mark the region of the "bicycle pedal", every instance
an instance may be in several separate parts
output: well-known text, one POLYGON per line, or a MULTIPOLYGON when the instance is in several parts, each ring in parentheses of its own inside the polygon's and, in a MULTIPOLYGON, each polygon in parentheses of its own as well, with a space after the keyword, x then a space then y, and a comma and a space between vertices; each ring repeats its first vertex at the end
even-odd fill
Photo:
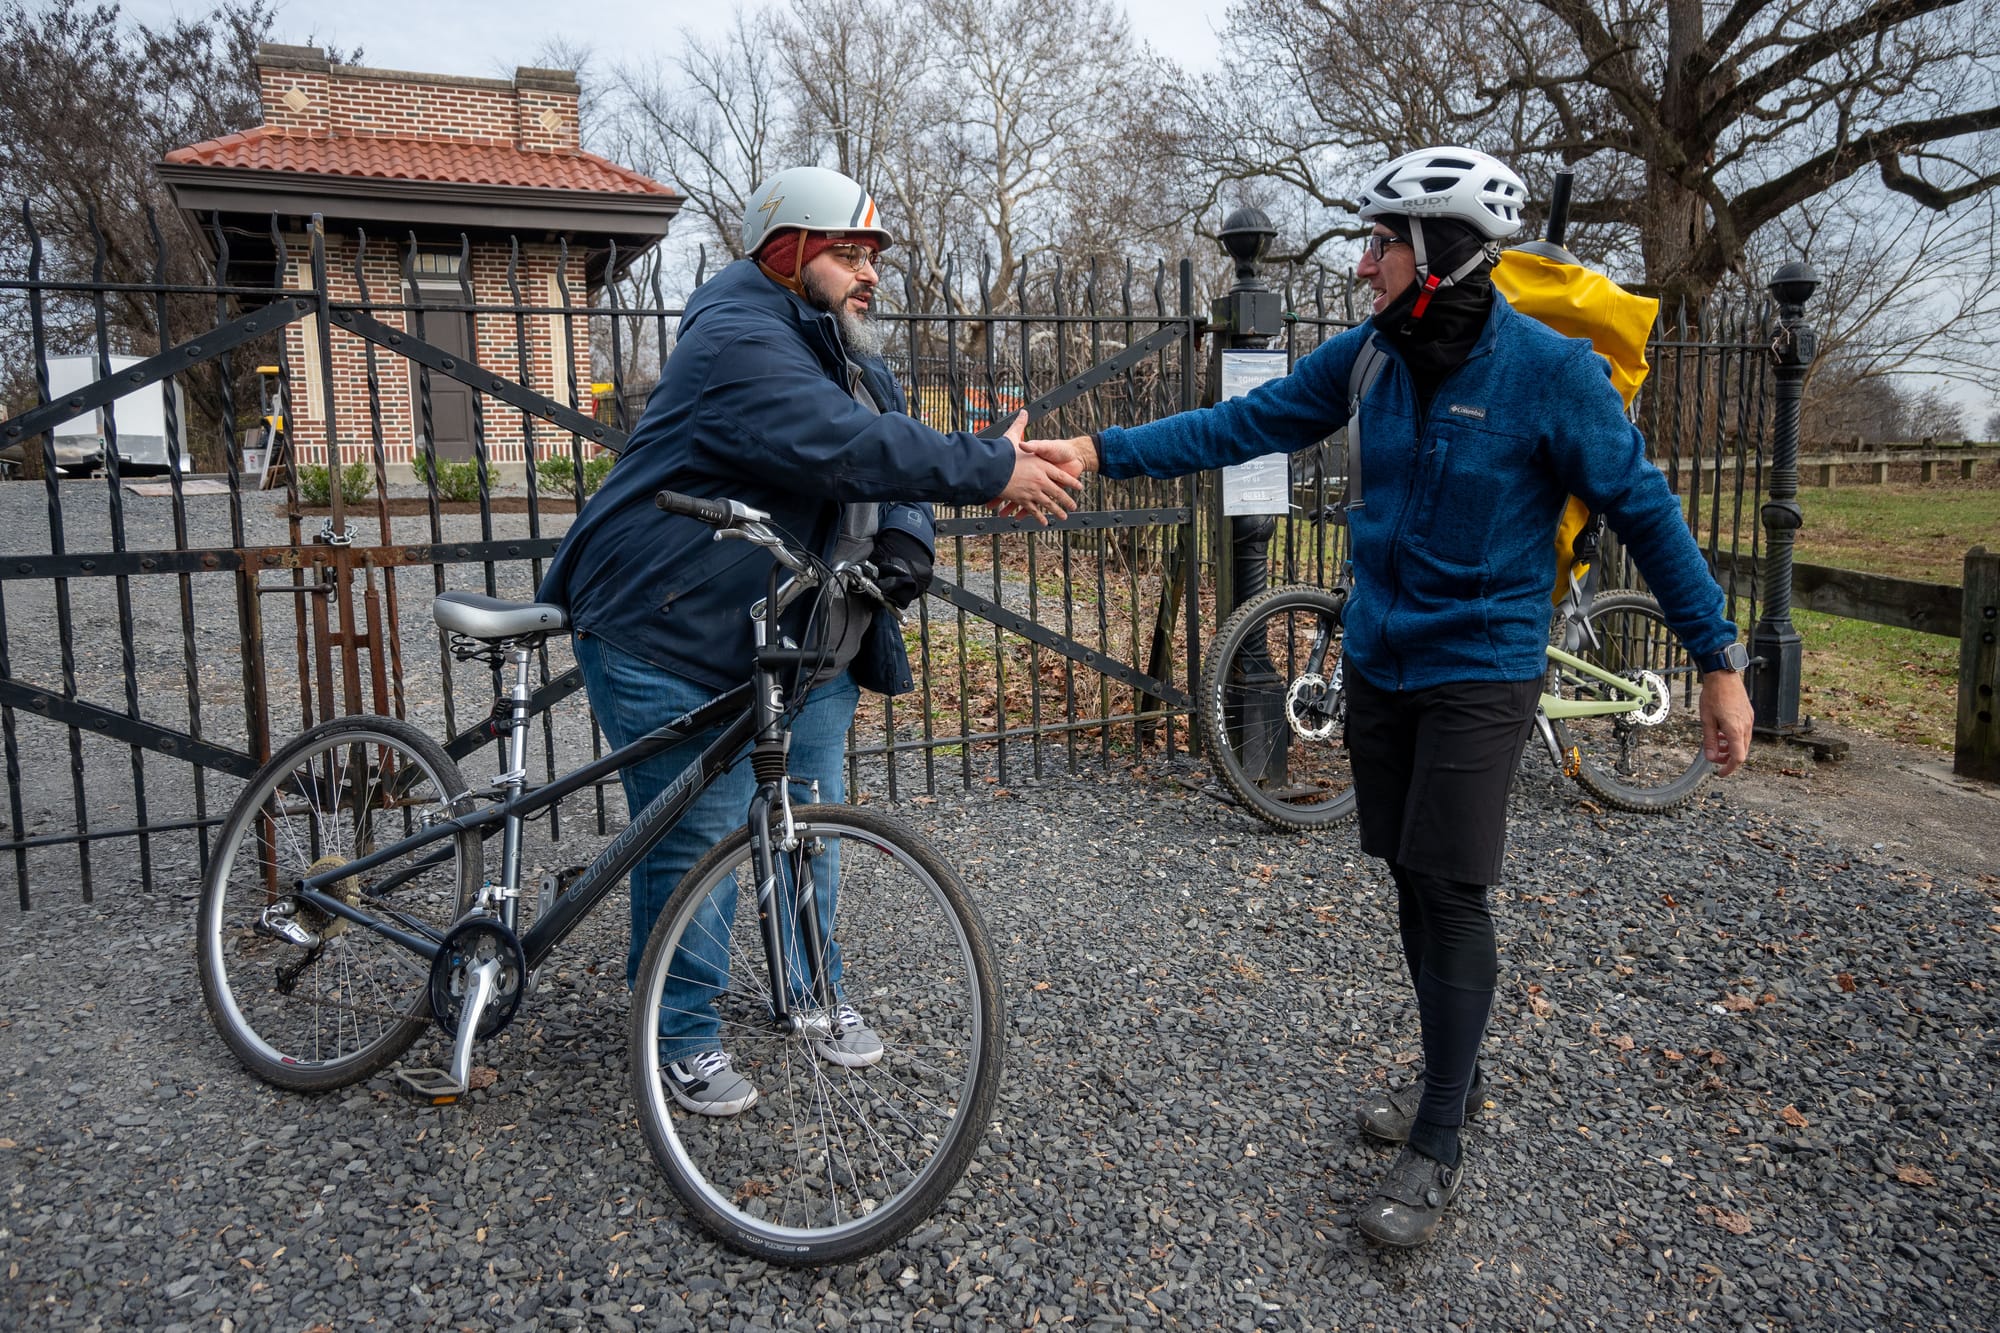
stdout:
POLYGON ((1571 745, 1565 753, 1563 767, 1564 775, 1572 779, 1577 778, 1580 773, 1582 765, 1579 747, 1571 745))
POLYGON ((455 1082, 447 1071, 435 1068, 406 1069, 399 1067, 395 1070, 396 1077, 419 1099, 431 1105, 447 1105, 456 1103, 465 1090, 464 1085, 455 1082))

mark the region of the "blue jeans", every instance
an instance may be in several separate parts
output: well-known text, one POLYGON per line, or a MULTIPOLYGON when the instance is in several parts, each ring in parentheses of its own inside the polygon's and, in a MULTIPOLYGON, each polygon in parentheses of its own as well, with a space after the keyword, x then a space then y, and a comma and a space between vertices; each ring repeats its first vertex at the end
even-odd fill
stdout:
MULTIPOLYGON (((651 931, 670 894, 698 859, 744 823, 756 785, 745 750, 732 769, 720 775, 631 873, 631 931, 627 962, 628 987, 633 985, 651 931)), ((737 888, 733 875, 720 885, 683 937, 670 969, 660 1007, 663 1061, 720 1047, 719 1024, 712 1002, 729 983, 729 927, 735 916, 737 888)), ((715 697, 709 689, 627 654, 594 635, 577 635, 573 646, 598 723, 613 747, 623 746, 715 697)), ((798 785, 818 780, 821 802, 844 801, 844 742, 858 701, 859 689, 845 673, 813 691, 793 721, 789 770, 795 781, 794 800, 809 799, 798 785)), ((663 790, 721 733, 716 727, 621 773, 630 814, 634 816, 663 790)), ((828 982, 838 987, 841 954, 832 941, 837 867, 831 853, 814 862, 821 932, 829 942, 828 982)))

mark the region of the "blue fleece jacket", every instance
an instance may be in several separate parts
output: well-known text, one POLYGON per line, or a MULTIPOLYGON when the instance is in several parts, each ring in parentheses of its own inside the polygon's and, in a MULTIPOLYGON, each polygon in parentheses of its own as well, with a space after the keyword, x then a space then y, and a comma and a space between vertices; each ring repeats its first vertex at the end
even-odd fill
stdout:
MULTIPOLYGON (((849 392, 837 321, 766 277, 751 260, 728 266, 691 296, 671 355, 621 458, 570 531, 543 578, 538 598, 566 606, 572 625, 658 667, 721 692, 749 679, 753 641, 747 611, 765 592, 773 557, 746 542, 715 542, 715 529, 690 517, 664 515, 652 503, 658 490, 737 500, 771 514, 777 527, 824 557, 831 555, 841 503, 860 501, 979 503, 999 495, 1012 475, 1013 445, 963 433, 941 434, 904 413, 902 392, 879 361, 861 362, 881 415, 858 403, 849 392)), ((883 612, 853 671, 863 686, 891 693, 909 688, 907 660, 893 613, 883 612)), ((881 527, 910 531, 930 546, 935 532, 926 504, 886 505, 881 527)))
POLYGON ((1718 650, 1736 638, 1723 598, 1660 470, 1644 458, 1643 436, 1626 420, 1606 362, 1583 340, 1567 338, 1516 312, 1497 293, 1485 328, 1466 361, 1445 378, 1421 420, 1411 377, 1399 354, 1366 323, 1323 344, 1285 376, 1232 401, 1131 429, 1107 428, 1100 438, 1101 470, 1106 477, 1173 476, 1308 447, 1346 425, 1352 365, 1367 339, 1376 338, 1388 359, 1362 404, 1363 505, 1351 513, 1355 587, 1345 615, 1344 661, 1381 689, 1415 689, 1456 681, 1523 680, 1543 674, 1554 576, 1553 534, 1568 493, 1607 517, 1658 597, 1670 625, 1695 655, 1718 650))

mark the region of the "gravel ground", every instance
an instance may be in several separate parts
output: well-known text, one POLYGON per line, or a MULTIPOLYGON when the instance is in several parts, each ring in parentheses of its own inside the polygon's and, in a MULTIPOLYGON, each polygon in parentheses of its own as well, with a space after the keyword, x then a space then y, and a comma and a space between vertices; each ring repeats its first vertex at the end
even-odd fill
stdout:
MULTIPOLYGON (((1468 1138, 1470 1183, 1436 1243, 1412 1255, 1373 1252, 1349 1217, 1390 1157, 1351 1129, 1356 1094, 1414 1069, 1417 1029, 1393 943, 1391 887, 1342 827, 1309 839, 1274 835, 1177 780, 1188 775, 1159 763, 1114 779, 1066 777, 904 804, 902 813, 951 851, 977 893, 1002 957, 1010 1027, 1008 1079, 987 1146, 940 1215, 897 1249, 850 1267, 794 1272, 744 1260, 702 1238, 679 1213, 642 1144, 625 1084, 622 899, 609 900, 514 1026, 481 1050, 499 1078, 453 1108, 417 1107, 386 1079, 319 1099, 272 1092, 238 1069, 203 1017, 191 955, 192 884, 152 894, 100 882, 98 903, 0 916, 0 1070, 2 1323, 19 1328, 877 1327, 1470 1328, 1989 1328, 2000 1322, 1994 1016, 2000 879, 1931 873, 1922 857, 1840 842, 1794 811, 1750 808, 1719 786, 1676 818, 1604 814, 1540 766, 1528 766, 1514 796, 1515 837, 1499 898, 1504 976, 1488 1048, 1495 1085, 1468 1138)), ((411 1059, 442 1058, 434 1036, 411 1059)))
MULTIPOLYGON (((1392 888, 1341 827, 1309 839, 1275 835, 1186 785, 1194 771, 1159 761, 1129 774, 984 784, 901 806, 965 871, 998 944, 1010 1014, 1009 1074, 988 1144, 945 1210, 901 1247, 858 1265, 799 1273, 738 1259, 689 1227, 644 1148, 626 1086, 623 899, 607 900, 512 1027, 481 1050, 497 1081, 449 1109, 417 1107, 388 1078, 319 1099, 278 1093, 250 1080, 206 1024, 193 966, 194 838, 154 837, 150 894, 128 840, 93 850, 94 904, 83 905, 74 850, 34 853, 35 911, 0 904, 0 1327, 106 1328, 984 1326, 1422 1328, 1992 1328, 2000 1325, 1994 1181, 2000 1107, 1991 995, 2000 954, 2000 824, 1993 801, 1870 759, 1821 774, 1770 751, 1680 815, 1651 819, 1598 811, 1532 756, 1515 795, 1515 841, 1499 897, 1504 979, 1488 1049, 1495 1085, 1468 1138, 1470 1183, 1436 1244, 1410 1256, 1371 1251, 1349 1219, 1390 1157, 1351 1129, 1357 1095, 1415 1070, 1416 1022, 1393 938, 1392 888), (1902 784, 1893 812, 1854 799, 1878 779, 1902 784)), ((228 580, 196 578, 194 629, 206 727, 225 740, 240 676, 228 580)), ((135 654, 148 718, 182 726, 180 616, 170 593, 138 598, 135 654)), ((20 793, 33 832, 70 827, 67 733, 23 717, 20 793)), ((120 707, 122 651, 109 580, 75 582, 83 696, 120 707)), ((59 686, 48 583, 5 584, 10 671, 59 686)), ((419 570, 404 588, 413 714, 437 722, 435 651, 421 633, 431 580, 419 570)), ((134 813, 128 749, 85 740, 93 823, 134 813)), ((47 549, 42 490, 0 486, 0 525, 11 549, 47 549)), ((107 549, 102 489, 64 488, 69 550, 107 549)), ((132 547, 172 546, 167 502, 126 497, 132 547)), ((186 809, 186 766, 147 756, 153 810, 186 809)), ((227 544, 222 496, 190 501, 191 544, 227 544)), ((267 497, 250 503, 251 543, 286 540, 267 497)), ((438 1064, 445 1044, 432 1036, 409 1059, 438 1064)), ((475 537, 477 518, 456 516, 446 537, 475 537)), ((226 808, 234 784, 213 783, 209 812, 226 808)))

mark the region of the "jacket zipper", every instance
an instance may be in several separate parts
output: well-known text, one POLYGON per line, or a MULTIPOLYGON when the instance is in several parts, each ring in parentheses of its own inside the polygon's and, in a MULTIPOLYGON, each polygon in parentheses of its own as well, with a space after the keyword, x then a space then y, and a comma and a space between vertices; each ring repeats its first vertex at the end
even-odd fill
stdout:
POLYGON ((1391 601, 1383 622, 1383 639, 1396 667, 1396 689, 1400 692, 1406 688, 1403 656, 1393 643, 1390 626, 1400 601, 1402 591, 1399 555, 1412 500, 1421 480, 1419 473, 1428 435, 1429 411, 1419 409, 1413 380, 1404 367, 1416 429, 1411 466, 1412 484, 1407 486, 1396 524, 1390 538, 1389 567, 1391 590, 1391 601))

